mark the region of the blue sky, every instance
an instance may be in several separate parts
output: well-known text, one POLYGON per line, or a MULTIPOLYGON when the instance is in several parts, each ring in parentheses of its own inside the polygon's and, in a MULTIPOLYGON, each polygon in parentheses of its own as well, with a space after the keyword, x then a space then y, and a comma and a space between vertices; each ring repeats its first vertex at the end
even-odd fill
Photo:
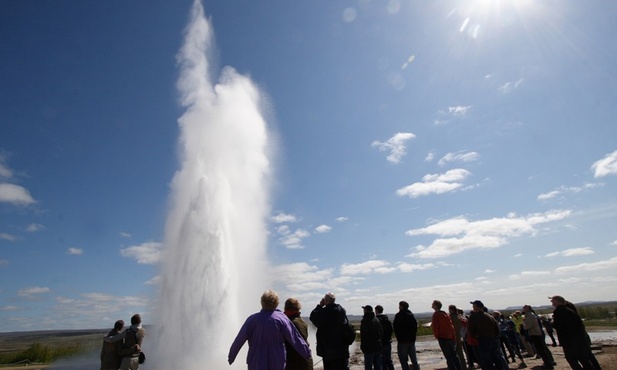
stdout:
MULTIPOLYGON (((333 1, 203 1, 214 31, 216 49, 211 52, 214 78, 229 65, 258 85, 269 104, 266 119, 276 138, 267 246, 271 283, 282 297, 298 296, 308 312, 326 291, 333 291, 349 313, 360 314, 362 304, 380 304, 393 313, 399 300, 408 300, 413 311, 428 312, 433 298, 468 308, 469 300, 482 299, 490 308, 548 304, 547 295, 560 294, 573 301, 615 300, 617 256, 617 125, 617 80, 616 5, 594 0, 583 4, 553 0, 333 1)), ((0 1, 0 331, 44 329, 102 328, 137 311, 149 319, 157 292, 171 181, 178 167, 178 120, 184 112, 176 86, 180 72, 176 62, 192 1, 0 1)))

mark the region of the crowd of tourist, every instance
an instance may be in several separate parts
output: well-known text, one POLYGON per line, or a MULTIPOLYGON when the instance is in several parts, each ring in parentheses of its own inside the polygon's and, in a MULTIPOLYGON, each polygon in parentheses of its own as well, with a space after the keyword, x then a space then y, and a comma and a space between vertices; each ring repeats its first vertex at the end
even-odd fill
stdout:
MULTIPOLYGON (((527 305, 507 316, 498 311, 490 312, 480 300, 471 301, 471 310, 468 314, 454 305, 448 305, 448 312, 444 312, 442 302, 436 299, 432 303, 433 313, 430 326, 447 363, 448 370, 480 369, 485 370, 509 370, 509 361, 519 362, 518 368, 526 368, 525 358, 534 357, 543 361, 542 369, 553 369, 556 364, 551 351, 546 342, 546 334, 551 340, 551 346, 561 346, 568 363, 573 370, 601 370, 600 366, 592 352, 590 339, 575 306, 560 296, 551 296, 550 300, 554 308, 552 317, 539 317, 531 306, 527 305), (554 336, 556 331, 558 343, 554 336)), ((232 364, 238 352, 245 342, 249 341, 248 370, 309 370, 314 368, 309 346, 307 325, 300 316, 300 303, 292 297, 286 301, 284 314, 278 310, 278 297, 274 291, 266 291, 262 297, 262 310, 250 316, 240 330, 230 349, 228 360, 232 364)), ((416 343, 418 323, 407 302, 401 301, 392 323, 381 306, 363 305, 363 315, 360 325, 360 348, 364 356, 364 370, 394 370, 392 358, 392 339, 396 337, 396 352, 402 370, 420 370, 416 352, 416 343)), ((310 313, 310 321, 316 326, 316 355, 322 358, 324 370, 349 370, 349 321, 344 308, 337 303, 334 293, 327 293, 310 313)))

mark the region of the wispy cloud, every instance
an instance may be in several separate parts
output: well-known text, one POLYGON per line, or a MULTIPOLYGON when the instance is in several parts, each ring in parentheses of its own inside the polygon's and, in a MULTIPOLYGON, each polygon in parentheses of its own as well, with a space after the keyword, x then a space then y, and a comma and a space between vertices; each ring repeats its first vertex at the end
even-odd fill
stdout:
POLYGON ((335 221, 342 222, 348 221, 348 217, 339 217, 335 219, 337 220, 335 221))
POLYGON ((470 162, 477 161, 480 156, 477 152, 472 151, 469 152, 448 153, 441 158, 438 162, 438 166, 444 166, 452 162, 470 162))
POLYGON ((27 288, 21 289, 17 291, 17 295, 24 297, 33 297, 34 295, 43 294, 51 292, 50 288, 46 287, 29 287, 27 288))
POLYGON ((507 94, 515 90, 523 83, 523 79, 521 78, 520 80, 507 82, 499 87, 498 89, 501 93, 506 94, 507 94))
POLYGON ((276 215, 273 216, 269 219, 274 223, 293 223, 297 222, 297 219, 295 215, 291 214, 287 214, 279 211, 276 215))
POLYGON ((410 236, 425 235, 437 235, 441 237, 436 239, 428 246, 418 245, 408 257, 429 258, 439 258, 461 253, 468 250, 497 248, 507 244, 509 239, 525 235, 535 235, 537 231, 534 226, 564 219, 571 214, 571 210, 556 210, 548 212, 532 214, 518 218, 512 214, 506 217, 475 221, 469 221, 464 217, 458 217, 439 222, 424 228, 408 230, 405 234, 410 236))
POLYGON ((589 263, 583 263, 575 265, 559 267, 555 269, 555 273, 563 274, 574 273, 596 272, 599 270, 605 270, 609 269, 613 271, 617 268, 617 257, 614 257, 607 260, 589 263))
POLYGON ((43 225, 41 224, 31 223, 33 224, 29 224, 26 228, 26 231, 32 233, 45 230, 47 228, 43 225))
POLYGON ((13 241, 17 240, 17 237, 11 234, 5 233, 0 233, 0 240, 13 241))
POLYGON ((303 239, 304 239, 310 236, 310 232, 306 230, 299 228, 292 232, 288 225, 282 225, 276 229, 277 233, 280 237, 279 239, 279 243, 288 249, 303 249, 304 247, 302 243, 303 239))
POLYGON ((129 233, 125 232, 119 232, 119 235, 124 238, 130 238, 133 236, 129 233))
POLYGON ((29 205, 35 203, 34 199, 26 188, 14 184, 4 183, 0 185, 0 202, 9 203, 17 205, 29 205))
POLYGON ((317 227, 316 227, 314 231, 317 233, 326 233, 332 230, 332 227, 331 227, 327 225, 323 224, 317 227))
POLYGON ((569 257, 587 255, 593 254, 595 253, 592 248, 588 247, 583 247, 585 248, 577 248, 567 249, 562 251, 558 251, 547 254, 545 257, 558 257, 556 256, 569 257))
POLYGON ((601 183, 587 183, 580 187, 571 187, 561 186, 549 192, 538 195, 537 200, 549 200, 560 196, 566 194, 575 194, 585 190, 596 188, 605 185, 601 183))
POLYGON ((603 177, 609 175, 617 175, 617 150, 608 154, 602 159, 595 162, 594 163, 591 168, 594 172, 594 178, 603 177))
POLYGON ((400 162, 402 158, 406 153, 406 148, 405 143, 409 140, 415 138, 415 135, 412 133, 397 133, 385 142, 375 141, 372 142, 371 146, 377 148, 381 151, 390 151, 390 154, 386 157, 388 161, 395 164, 400 162))
POLYGON ((67 254, 74 255, 82 255, 84 253, 82 249, 78 248, 70 247, 72 248, 68 248, 67 253, 67 254))
POLYGON ((446 124, 452 121, 452 120, 464 118, 471 109, 471 106, 465 106, 460 105, 456 106, 451 106, 444 110, 441 110, 438 112, 439 118, 434 121, 434 125, 441 125, 446 124))
POLYGON ((396 193, 400 196, 407 196, 414 198, 431 194, 441 194, 454 191, 465 185, 461 182, 471 175, 471 172, 464 169, 453 169, 441 174, 429 174, 424 176, 421 182, 417 182, 397 190, 396 193))
POLYGON ((155 264, 160 263, 163 246, 163 244, 158 242, 146 242, 139 245, 136 245, 121 249, 120 253, 123 257, 132 258, 136 260, 140 264, 155 264))

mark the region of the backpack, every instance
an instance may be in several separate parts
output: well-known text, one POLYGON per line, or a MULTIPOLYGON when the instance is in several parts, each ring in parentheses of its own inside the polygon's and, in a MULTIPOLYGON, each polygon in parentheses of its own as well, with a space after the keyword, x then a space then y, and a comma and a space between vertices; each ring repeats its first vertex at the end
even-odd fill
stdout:
POLYGON ((355 342, 356 338, 356 332, 353 326, 349 321, 347 317, 345 317, 344 330, 344 338, 345 344, 350 345, 355 342))

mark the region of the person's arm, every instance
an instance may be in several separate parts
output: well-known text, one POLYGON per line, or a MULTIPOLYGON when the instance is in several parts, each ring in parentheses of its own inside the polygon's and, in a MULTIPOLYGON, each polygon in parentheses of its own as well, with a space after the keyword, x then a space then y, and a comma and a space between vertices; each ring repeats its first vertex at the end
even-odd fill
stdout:
POLYGON ((109 335, 104 337, 104 341, 110 343, 114 343, 118 341, 122 340, 126 338, 126 334, 127 330, 125 330, 120 333, 114 336, 109 336, 109 335))
POLYGON ((228 362, 230 365, 234 362, 236 358, 238 353, 244 344, 248 339, 248 328, 250 317, 249 317, 241 328, 236 337, 230 348, 228 356, 228 362))
POLYGON ((307 342, 302 336, 298 330, 293 324, 290 320, 285 317, 285 318, 281 320, 282 322, 281 330, 284 338, 296 351, 299 355, 306 359, 311 359, 311 351, 307 342))

